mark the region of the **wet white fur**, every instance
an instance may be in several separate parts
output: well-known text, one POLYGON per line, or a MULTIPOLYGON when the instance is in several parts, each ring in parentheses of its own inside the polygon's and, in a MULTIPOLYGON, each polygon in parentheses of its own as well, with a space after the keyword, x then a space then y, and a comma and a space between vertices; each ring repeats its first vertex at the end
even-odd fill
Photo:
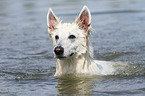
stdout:
MULTIPOLYGON (((68 58, 66 58, 62 60, 61 59, 57 59, 56 66, 56 71, 55 76, 61 76, 67 74, 74 74, 81 73, 79 74, 85 73, 83 74, 100 75, 104 75, 113 74, 114 70, 112 66, 111 62, 101 61, 93 60, 93 52, 92 47, 89 41, 89 36, 86 35, 88 35, 85 31, 85 30, 79 28, 79 26, 76 22, 74 23, 61 23, 57 17, 55 18, 57 19, 56 30, 51 31, 48 27, 48 31, 53 42, 53 48, 54 48, 59 45, 60 47, 61 45, 64 49, 64 56, 68 58), (73 41, 68 39, 68 36, 72 34, 76 36, 77 37, 73 41), (57 35, 60 37, 58 41, 55 40, 55 36, 57 35), (76 53, 72 56, 68 56, 73 52, 76 53)), ((87 7, 85 5, 84 7, 82 10, 82 11, 85 10, 89 11, 87 7)), ((49 8, 48 17, 51 11, 54 16, 55 16, 52 10, 50 9, 49 8)), ((49 27, 49 20, 47 16, 47 23, 49 27)), ((90 15, 89 17, 89 24, 91 21, 91 17, 90 15)), ((77 21, 78 17, 76 20, 77 21)), ((89 15, 91 14, 89 13, 89 15)))

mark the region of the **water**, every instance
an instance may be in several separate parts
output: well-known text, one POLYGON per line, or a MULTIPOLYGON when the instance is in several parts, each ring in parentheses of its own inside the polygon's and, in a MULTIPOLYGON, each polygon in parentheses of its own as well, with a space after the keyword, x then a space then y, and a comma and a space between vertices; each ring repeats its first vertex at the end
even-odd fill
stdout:
POLYGON ((50 0, 0 0, 0 96, 36 96, 71 95, 90 95, 111 96, 115 95, 136 96, 144 96, 145 92, 145 37, 145 0, 54 0, 56 1, 50 0), (94 58, 100 60, 113 61, 130 62, 126 65, 117 65, 118 70, 119 74, 115 75, 106 76, 102 76, 78 77, 71 76, 60 78, 54 78, 53 76, 55 72, 55 60, 53 57, 52 43, 47 32, 46 17, 47 12, 50 6, 59 18, 59 15, 66 22, 73 22, 75 17, 80 11, 83 5, 87 5, 92 13, 92 24, 93 30, 91 38, 94 47, 94 51, 95 55, 94 58))

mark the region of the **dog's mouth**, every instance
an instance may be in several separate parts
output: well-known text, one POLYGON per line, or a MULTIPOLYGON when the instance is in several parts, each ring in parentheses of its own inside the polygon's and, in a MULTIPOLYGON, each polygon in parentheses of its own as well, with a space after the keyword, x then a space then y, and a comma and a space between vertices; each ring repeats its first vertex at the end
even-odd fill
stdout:
POLYGON ((73 56, 75 54, 73 53, 72 53, 68 56, 73 56))
MULTIPOLYGON (((55 57, 58 59, 62 60, 68 58, 66 56, 62 55, 56 55, 55 57)), ((71 53, 68 57, 72 57, 74 54, 75 53, 71 53)))
POLYGON ((62 56, 58 55, 60 56, 56 56, 56 58, 62 60, 66 58, 67 57, 60 55, 62 56))

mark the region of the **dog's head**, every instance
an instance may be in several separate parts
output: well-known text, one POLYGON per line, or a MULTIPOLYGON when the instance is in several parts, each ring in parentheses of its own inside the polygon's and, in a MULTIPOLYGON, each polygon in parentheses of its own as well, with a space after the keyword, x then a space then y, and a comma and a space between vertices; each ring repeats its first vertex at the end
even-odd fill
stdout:
POLYGON ((85 6, 84 6, 78 17, 77 19, 76 17, 75 23, 61 23, 61 22, 55 15, 51 9, 49 9, 47 16, 47 18, 48 32, 53 42, 54 54, 56 58, 61 59, 70 57, 76 55, 78 56, 84 53, 86 53, 87 49, 87 45, 89 34, 89 33, 91 30, 91 15, 89 9, 85 6))

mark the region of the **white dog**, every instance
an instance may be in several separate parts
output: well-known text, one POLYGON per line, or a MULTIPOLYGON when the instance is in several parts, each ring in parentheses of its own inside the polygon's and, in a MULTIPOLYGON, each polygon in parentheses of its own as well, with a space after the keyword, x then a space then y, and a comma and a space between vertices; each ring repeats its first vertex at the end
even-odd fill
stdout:
POLYGON ((63 23, 56 17, 51 8, 49 10, 47 16, 47 18, 48 32, 53 42, 54 54, 54 55, 57 59, 56 67, 56 71, 55 76, 61 76, 67 74, 82 74, 100 75, 104 75, 113 74, 114 70, 112 66, 112 62, 101 61, 93 60, 93 53, 92 48, 89 41, 89 37, 91 29, 91 15, 89 9, 86 7, 88 6, 84 6, 78 17, 77 19, 76 17, 75 23, 63 23))

